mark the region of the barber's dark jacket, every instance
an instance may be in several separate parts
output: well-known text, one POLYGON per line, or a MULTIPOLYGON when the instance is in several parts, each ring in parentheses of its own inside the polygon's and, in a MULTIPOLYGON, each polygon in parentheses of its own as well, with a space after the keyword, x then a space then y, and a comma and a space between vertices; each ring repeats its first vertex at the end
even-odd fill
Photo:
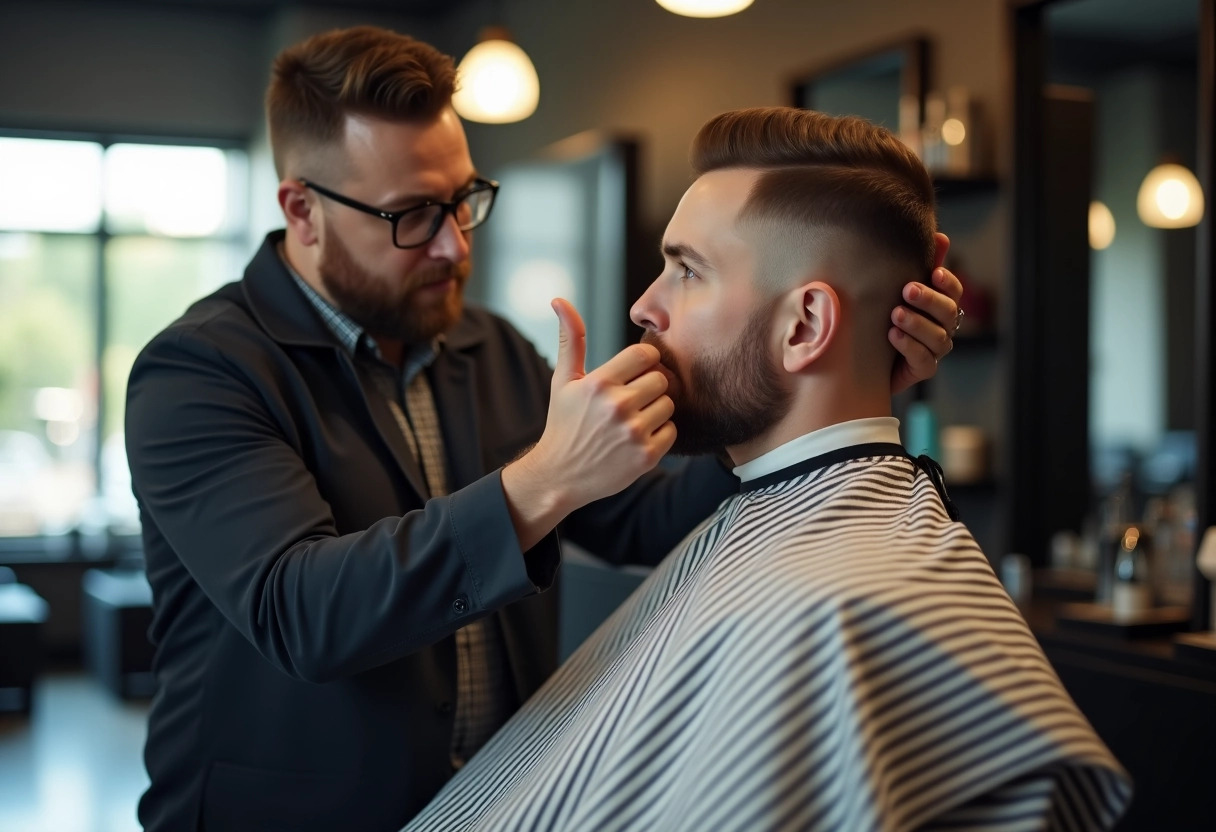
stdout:
MULTIPOLYGON (((140 506, 148 574, 154 595, 155 672, 160 686, 151 710, 145 757, 151 784, 138 809, 146 830, 386 830, 398 828, 425 805, 451 775, 449 756, 456 693, 454 631, 482 615, 498 615, 517 701, 523 702, 556 667, 557 598, 552 587, 559 559, 557 534, 551 534, 526 554, 520 551, 502 491, 499 468, 541 436, 547 413, 551 370, 528 342, 506 322, 482 310, 467 308, 428 372, 442 426, 452 493, 427 501, 422 475, 385 400, 365 395, 359 369, 300 291, 275 252, 281 232, 269 236, 238 283, 229 284, 193 306, 142 350, 129 379, 126 436, 134 490, 140 506)), ((738 485, 719 463, 707 458, 689 463, 680 474, 654 473, 618 495, 583 508, 563 523, 562 534, 613 561, 656 562, 738 485)))

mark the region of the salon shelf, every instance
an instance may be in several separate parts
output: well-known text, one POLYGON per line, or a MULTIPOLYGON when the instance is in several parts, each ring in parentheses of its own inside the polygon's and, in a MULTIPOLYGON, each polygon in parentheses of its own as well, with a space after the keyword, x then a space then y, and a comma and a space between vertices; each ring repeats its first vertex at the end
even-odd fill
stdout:
POLYGON ((1126 620, 1116 616, 1110 604, 1087 602, 1067 602, 1060 604, 1056 612, 1056 626, 1058 631, 1098 635, 1108 638, 1129 640, 1151 638, 1162 639, 1184 630, 1189 626, 1191 615, 1188 607, 1170 606, 1155 607, 1126 620))
POLYGON ((993 193, 999 190, 1000 182, 994 177, 957 177, 945 175, 932 177, 938 199, 946 199, 954 197, 993 193))
POLYGON ((1216 668, 1216 632, 1182 633, 1174 636, 1174 653, 1178 660, 1201 664, 1206 667, 1216 668))
POLYGON ((1177 678, 1204 682, 1209 695, 1216 697, 1216 666, 1208 667, 1178 657, 1172 634, 1146 637, 1128 638, 1125 633, 1105 632, 1097 628, 1070 626, 1071 622, 1061 625, 1061 617, 1074 602, 1063 601, 1050 597, 1050 592, 1042 593, 1036 586, 1030 603, 1020 608, 1036 638, 1054 661, 1053 652, 1065 651, 1078 662, 1104 663, 1131 671, 1167 673, 1177 678))
POLYGON ((1087 602, 1093 600, 1096 592, 1096 576, 1094 571, 1085 569, 1044 567, 1035 570, 1033 574, 1033 589, 1035 597, 1046 602, 1060 603, 1067 602, 1087 602))
POLYGON ((1216 719, 1216 664, 1206 664, 1178 655, 1173 637, 1130 638, 1057 626, 1057 612, 1066 605, 1035 599, 1022 611, 1065 688, 1117 759, 1126 766, 1135 784, 1135 807, 1119 828, 1129 830, 1211 829, 1216 812, 1216 793, 1210 788, 1216 777, 1216 719))

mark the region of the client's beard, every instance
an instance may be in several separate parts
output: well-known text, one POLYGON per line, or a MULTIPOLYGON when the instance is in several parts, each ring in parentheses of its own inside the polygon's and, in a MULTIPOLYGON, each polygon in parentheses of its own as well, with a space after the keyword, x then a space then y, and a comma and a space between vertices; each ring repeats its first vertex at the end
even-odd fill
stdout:
POLYGON ((793 397, 774 364, 768 345, 774 304, 767 304, 752 315, 738 341, 719 354, 696 356, 683 368, 658 335, 648 330, 640 340, 659 349, 661 363, 676 377, 667 392, 674 402, 675 410, 672 420, 678 430, 672 453, 683 455, 695 455, 720 452, 725 448, 745 443, 765 433, 788 414, 793 397))
POLYGON ((471 270, 469 260, 456 264, 440 264, 412 271, 393 284, 383 281, 357 263, 340 239, 331 235, 326 241, 319 266, 321 281, 341 311, 375 337, 389 338, 411 344, 428 342, 451 327, 459 318, 462 311, 463 290, 471 270), (446 296, 427 306, 421 306, 415 295, 419 287, 448 277, 455 279, 455 286, 446 296))

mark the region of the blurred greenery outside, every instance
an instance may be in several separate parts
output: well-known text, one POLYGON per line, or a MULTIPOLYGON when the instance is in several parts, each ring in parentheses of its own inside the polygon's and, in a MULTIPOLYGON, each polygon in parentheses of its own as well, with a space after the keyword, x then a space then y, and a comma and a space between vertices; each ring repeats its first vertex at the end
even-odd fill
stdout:
MULTIPOLYGON (((68 233, 0 228, 0 535, 57 534, 87 522, 132 527, 134 509, 121 446, 127 379, 135 358, 146 343, 196 300, 222 284, 238 278, 247 247, 244 239, 222 231, 207 239, 150 235, 140 216, 112 215, 104 219, 109 229, 133 233, 68 233), (104 269, 106 341, 98 355, 99 268, 104 269), (98 383, 104 385, 104 408, 98 431, 98 383)), ((6 199, 5 183, 0 180, 0 202, 6 199)), ((190 200, 191 193, 175 193, 177 200, 190 200)))

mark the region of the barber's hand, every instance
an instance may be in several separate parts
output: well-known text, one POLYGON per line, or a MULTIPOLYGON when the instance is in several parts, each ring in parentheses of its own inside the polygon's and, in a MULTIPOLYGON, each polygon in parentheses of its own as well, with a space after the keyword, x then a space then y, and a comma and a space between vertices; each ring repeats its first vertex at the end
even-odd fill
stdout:
POLYGON ((557 298, 552 305, 559 318, 559 347, 546 426, 538 443, 502 471, 502 485, 522 549, 527 551, 570 512, 596 500, 617 493, 655 466, 675 441, 676 429, 670 420, 675 406, 666 394, 667 377, 658 370, 659 353, 652 345, 632 344, 590 374, 585 371, 586 336, 583 321, 570 302, 557 298))
POLYGON ((666 395, 667 377, 658 370, 659 353, 652 345, 632 344, 590 374, 585 371, 586 338, 584 323, 575 308, 564 299, 556 299, 552 305, 559 318, 559 346, 546 428, 538 443, 529 454, 533 463, 548 470, 555 482, 562 482, 575 503, 579 506, 620 491, 656 465, 673 444, 677 431, 669 420, 675 410, 672 400, 666 395))
POLYGON ((931 278, 931 285, 914 282, 904 285, 903 294, 906 305, 899 306, 892 313, 892 325, 887 336, 900 354, 892 374, 892 394, 899 393, 917 383, 931 378, 936 374, 938 361, 953 349, 953 337, 960 319, 959 305, 963 292, 962 284, 952 273, 942 267, 949 245, 947 236, 938 232, 935 236, 936 247, 935 266, 931 278))

